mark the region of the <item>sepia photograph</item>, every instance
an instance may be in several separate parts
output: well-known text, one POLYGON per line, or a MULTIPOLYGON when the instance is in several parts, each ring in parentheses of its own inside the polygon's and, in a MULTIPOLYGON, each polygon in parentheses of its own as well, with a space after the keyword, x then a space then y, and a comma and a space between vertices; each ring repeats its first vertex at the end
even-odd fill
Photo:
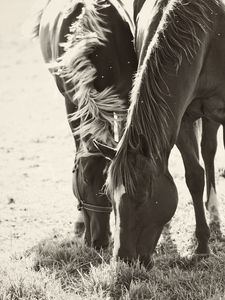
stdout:
POLYGON ((225 300, 225 0, 12 0, 2 2, 0 14, 0 300, 225 300))

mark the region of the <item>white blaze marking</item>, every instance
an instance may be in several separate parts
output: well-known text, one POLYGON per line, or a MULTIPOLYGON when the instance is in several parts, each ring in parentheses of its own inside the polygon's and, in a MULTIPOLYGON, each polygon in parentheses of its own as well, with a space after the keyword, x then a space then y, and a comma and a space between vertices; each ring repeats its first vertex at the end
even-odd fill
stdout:
POLYGON ((120 200, 123 194, 125 194, 125 187, 122 185, 115 190, 114 195, 114 199, 115 201, 117 214, 116 215, 115 229, 114 234, 114 243, 113 254, 114 258, 117 252, 118 254, 118 250, 120 246, 120 215, 118 214, 120 202, 120 200))
POLYGON ((216 223, 220 222, 219 210, 219 206, 216 193, 214 188, 212 187, 211 187, 209 199, 208 205, 208 209, 210 214, 210 221, 212 222, 216 222, 216 223))

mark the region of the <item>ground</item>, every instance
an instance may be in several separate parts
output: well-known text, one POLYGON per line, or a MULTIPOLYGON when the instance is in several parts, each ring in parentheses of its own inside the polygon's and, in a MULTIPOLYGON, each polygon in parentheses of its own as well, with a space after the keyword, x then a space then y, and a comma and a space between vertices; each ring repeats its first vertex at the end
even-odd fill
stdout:
MULTIPOLYGON (((57 91, 54 82, 43 63, 38 42, 33 42, 21 36, 21 27, 29 13, 29 9, 35 1, 22 0, 18 1, 5 1, 0 13, 0 58, 0 80, 1 84, 0 91, 0 182, 0 260, 10 256, 15 252, 23 252, 35 245, 43 239, 54 235, 72 233, 76 210, 75 202, 71 187, 71 176, 74 154, 73 140, 67 123, 63 99, 57 91)), ((170 168, 177 185, 179 193, 179 203, 177 211, 171 225, 172 239, 177 246, 179 253, 191 248, 191 242, 194 230, 194 214, 190 195, 185 184, 183 165, 178 151, 174 148, 170 161, 170 168)), ((222 231, 225 235, 225 179, 221 175, 225 166, 225 157, 222 142, 222 133, 220 129, 219 136, 219 144, 216 159, 216 176, 218 197, 220 204, 220 211, 222 222, 222 231)))
POLYGON ((26 249, 45 237, 59 231, 63 232, 72 231, 74 216, 76 212, 71 187, 71 178, 73 163, 73 141, 67 123, 63 99, 58 93, 54 83, 43 63, 38 43, 25 38, 21 35, 23 23, 28 16, 31 7, 35 1, 21 0, 17 2, 10 1, 4 2, 4 7, 1 11, 0 26, 0 41, 1 45, 0 54, 1 58, 0 65, 1 70, 0 77, 1 86, 0 95, 0 134, 1 138, 0 151, 0 257, 4 254, 8 255, 13 252, 26 249))

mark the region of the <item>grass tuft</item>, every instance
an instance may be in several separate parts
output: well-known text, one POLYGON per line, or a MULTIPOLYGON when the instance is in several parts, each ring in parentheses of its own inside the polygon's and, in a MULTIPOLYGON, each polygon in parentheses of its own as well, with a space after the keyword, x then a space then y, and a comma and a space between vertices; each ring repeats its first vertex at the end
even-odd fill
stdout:
POLYGON ((24 255, 24 257, 19 259, 15 256, 10 262, 0 269, 0 300, 11 300, 52 299, 56 300, 63 299, 67 300, 74 299, 90 300, 105 299, 109 300, 130 299, 150 299, 159 300, 163 299, 180 300, 215 300, 224 299, 225 291, 225 253, 221 251, 207 258, 191 257, 193 258, 181 257, 174 250, 170 255, 165 247, 160 249, 159 254, 154 254, 155 264, 151 270, 145 268, 138 262, 129 265, 121 261, 117 262, 111 259, 111 250, 98 252, 93 249, 86 247, 81 240, 76 240, 56 238, 49 240, 45 240, 24 255))
POLYGON ((39 300, 60 300, 69 299, 70 295, 65 293, 61 286, 60 282, 56 277, 54 273, 50 273, 40 269, 40 272, 35 272, 30 269, 25 267, 19 263, 11 262, 12 265, 6 269, 0 269, 0 299, 3 300, 32 300, 36 299, 39 300))

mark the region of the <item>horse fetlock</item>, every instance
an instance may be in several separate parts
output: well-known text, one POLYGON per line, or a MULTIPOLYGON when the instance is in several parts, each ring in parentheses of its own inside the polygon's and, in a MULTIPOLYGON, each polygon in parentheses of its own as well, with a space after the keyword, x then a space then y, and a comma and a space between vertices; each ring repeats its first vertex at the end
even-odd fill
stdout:
POLYGON ((208 201, 206 202, 206 206, 210 216, 210 223, 220 223, 219 206, 219 205, 216 193, 214 188, 212 187, 210 191, 210 193, 208 201))
POLYGON ((195 254, 200 255, 206 255, 206 256, 210 254, 211 253, 208 243, 208 239, 204 241, 199 242, 201 241, 198 241, 198 245, 195 251, 195 254))

